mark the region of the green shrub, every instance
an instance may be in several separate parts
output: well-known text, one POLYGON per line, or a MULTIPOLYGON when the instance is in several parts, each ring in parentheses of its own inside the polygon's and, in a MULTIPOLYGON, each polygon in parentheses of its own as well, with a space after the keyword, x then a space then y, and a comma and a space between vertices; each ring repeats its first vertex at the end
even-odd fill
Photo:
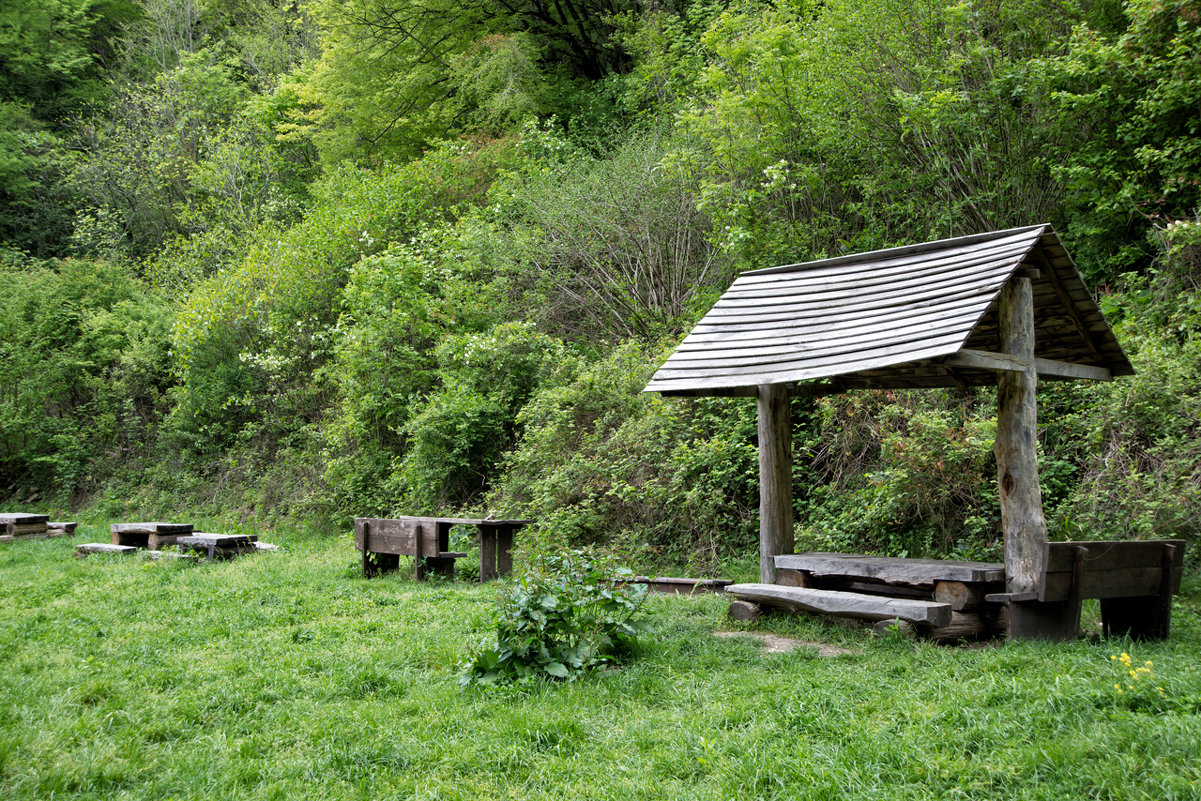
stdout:
POLYGON ((755 404, 744 399, 666 399, 640 392, 665 354, 662 348, 650 349, 628 342, 579 372, 571 381, 545 387, 521 410, 522 439, 506 460, 505 470, 489 500, 500 514, 537 519, 538 523, 522 540, 528 542, 546 532, 555 536, 554 544, 619 544, 649 563, 681 565, 700 571, 716 569, 725 558, 754 551, 758 504, 757 457, 754 442, 755 404))
POLYGON ((576 679, 592 668, 619 663, 633 654, 637 636, 644 624, 642 613, 647 586, 621 583, 621 579, 633 578, 629 571, 618 568, 613 560, 578 550, 537 558, 525 571, 519 582, 501 602, 497 614, 495 643, 483 646, 464 666, 462 685, 554 678, 576 679))

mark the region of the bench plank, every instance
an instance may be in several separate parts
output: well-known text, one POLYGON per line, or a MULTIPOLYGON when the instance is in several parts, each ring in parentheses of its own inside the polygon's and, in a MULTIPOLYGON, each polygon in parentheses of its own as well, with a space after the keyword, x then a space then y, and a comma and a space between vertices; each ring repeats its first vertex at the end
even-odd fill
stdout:
POLYGON ((1119 541, 1077 541, 1048 543, 1047 573, 1071 573, 1073 566, 1073 553, 1075 548, 1082 547, 1087 550, 1084 560, 1084 571, 1088 572, 1134 568, 1160 568, 1164 545, 1175 545, 1176 550, 1173 560, 1173 568, 1182 568, 1186 542, 1181 539, 1165 540, 1119 541))
POLYGON ((937 581, 992 582, 1004 580, 1004 568, 1001 564, 981 562, 884 557, 818 552, 774 556, 776 568, 802 570, 818 575, 836 575, 892 583, 932 587, 937 581))
POLYGON ((953 621, 951 605, 910 599, 899 599, 848 592, 790 587, 768 584, 748 583, 727 586, 726 592, 744 600, 806 611, 870 620, 900 619, 924 626, 945 627, 953 621))

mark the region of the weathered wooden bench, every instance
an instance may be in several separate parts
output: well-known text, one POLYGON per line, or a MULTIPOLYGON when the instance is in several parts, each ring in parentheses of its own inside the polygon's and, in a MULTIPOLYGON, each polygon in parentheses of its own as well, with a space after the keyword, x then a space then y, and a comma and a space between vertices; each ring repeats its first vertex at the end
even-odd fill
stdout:
POLYGON ((362 575, 367 578, 398 569, 401 555, 414 558, 414 578, 419 581, 424 580, 426 571, 448 577, 452 576, 455 559, 466 556, 466 552, 453 552, 449 550, 449 525, 441 526, 436 518, 355 518, 355 545, 362 553, 362 575))
POLYGON ((453 552, 449 550, 450 529, 457 525, 476 526, 480 552, 480 582, 509 574, 512 569, 511 549, 515 532, 532 521, 510 520, 418 517, 355 518, 355 545, 362 553, 364 578, 399 568, 399 556, 414 557, 414 572, 417 580, 423 580, 427 570, 448 577, 452 576, 455 560, 466 556, 466 552, 453 552))
POLYGON ((23 513, 5 513, 0 515, 0 533, 14 538, 29 535, 37 536, 46 534, 48 527, 48 515, 43 515, 23 513))
POLYGON ((1082 600, 1099 598, 1105 635, 1159 640, 1168 636, 1172 595, 1178 591, 1183 572, 1184 540, 1151 540, 1147 541, 1095 541, 1046 543, 1038 591, 1015 593, 1005 592, 1005 572, 1002 564, 943 560, 894 558, 819 552, 777 555, 778 585, 733 585, 726 591, 749 601, 835 615, 873 620, 898 618, 916 625, 937 639, 978 638, 1006 632, 1009 636, 1066 639, 1078 635, 1082 600), (1009 613, 1010 604, 1023 604, 1018 632, 1009 613))
POLYGON ((1104 633, 1108 636, 1127 636, 1141 640, 1165 639, 1169 634, 1172 596, 1178 592, 1183 573, 1185 540, 1146 540, 1142 541, 1075 541, 1046 543, 1045 566, 1037 591, 1022 593, 997 592, 986 596, 989 602, 1026 605, 1032 631, 1019 634, 1060 639, 1072 637, 1078 632, 1081 604, 1084 599, 1099 599, 1104 633))
POLYGON ((225 535, 200 532, 176 537, 175 543, 181 551, 195 551, 203 553, 210 559, 221 558, 229 558, 244 553, 256 551, 257 535, 225 535))
POLYGON ((153 551, 165 546, 176 544, 179 537, 191 534, 194 529, 193 524, 158 522, 113 523, 110 527, 112 544, 143 548, 153 551))

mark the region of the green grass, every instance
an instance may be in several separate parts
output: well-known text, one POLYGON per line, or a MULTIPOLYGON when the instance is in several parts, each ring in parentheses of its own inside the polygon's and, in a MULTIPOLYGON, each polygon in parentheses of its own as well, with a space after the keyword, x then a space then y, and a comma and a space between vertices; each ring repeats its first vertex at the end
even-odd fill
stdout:
POLYGON ((873 799, 1196 799, 1201 797, 1201 609, 1195 587, 1177 604, 1170 641, 1152 645, 1097 641, 960 649, 869 638, 865 633, 802 618, 771 617, 756 628, 851 647, 853 655, 821 659, 812 648, 765 656, 751 638, 717 639, 710 632, 728 626, 722 599, 654 598, 653 627, 636 662, 577 682, 495 690, 458 687, 458 664, 487 632, 498 587, 413 582, 406 577, 358 578, 356 553, 348 539, 287 532, 268 537, 284 549, 217 563, 150 562, 126 557, 72 558, 73 542, 105 540, 105 527, 85 526, 74 540, 27 541, 0 547, 0 795, 7 799, 83 798, 396 799, 873 799), (1170 695, 1167 711, 1139 710, 1115 693, 1113 653, 1154 660, 1154 680, 1170 695))

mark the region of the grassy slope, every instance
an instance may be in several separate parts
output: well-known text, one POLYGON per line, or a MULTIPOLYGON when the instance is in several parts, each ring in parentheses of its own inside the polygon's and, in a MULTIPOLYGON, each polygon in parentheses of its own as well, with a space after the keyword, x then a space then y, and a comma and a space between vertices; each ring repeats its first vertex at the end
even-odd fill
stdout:
MULTIPOLYGON (((1083 641, 1065 645, 1022 644, 970 650, 868 640, 864 634, 797 618, 770 620, 770 628, 802 638, 842 642, 857 653, 827 660, 809 649, 764 657, 750 638, 718 639, 709 632, 726 624, 721 599, 655 599, 655 630, 635 664, 581 682, 496 691, 458 688, 457 664, 488 629, 495 587, 359 579, 350 541, 295 534, 274 537, 285 549, 225 563, 191 565, 108 557, 73 560, 71 540, 22 542, 0 548, 0 783, 5 798, 364 798, 699 799, 762 798, 1197 799, 1201 793, 1201 617, 1196 594, 1178 606, 1171 640, 1152 646, 1083 641), (1116 700, 1112 655, 1123 650, 1154 662, 1155 680, 1183 704, 1168 713, 1133 712, 1116 700)), ((84 526, 75 541, 104 540, 104 529, 84 526)))

